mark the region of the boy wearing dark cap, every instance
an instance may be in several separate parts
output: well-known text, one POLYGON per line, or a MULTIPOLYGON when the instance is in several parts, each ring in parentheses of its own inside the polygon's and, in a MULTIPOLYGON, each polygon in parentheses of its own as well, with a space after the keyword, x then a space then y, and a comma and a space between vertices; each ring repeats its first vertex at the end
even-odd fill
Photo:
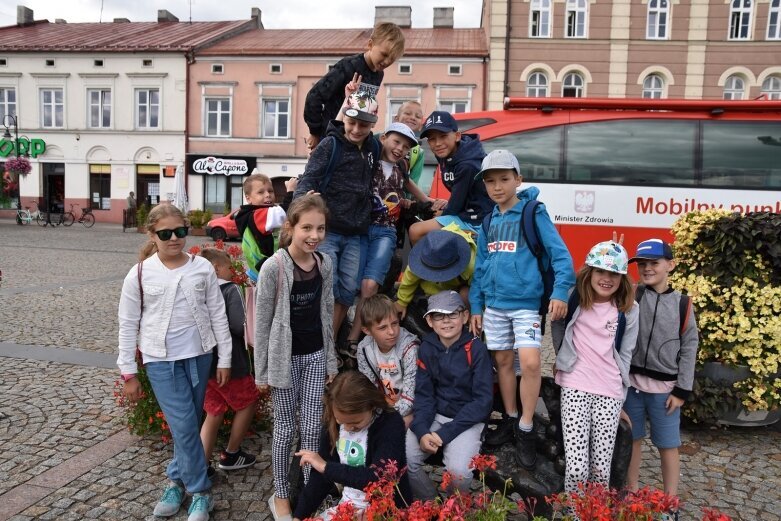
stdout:
POLYGON ((426 319, 433 332, 424 336, 419 348, 412 422, 406 438, 406 449, 409 481, 416 499, 427 500, 436 498, 436 489, 423 467, 424 459, 442 448, 445 467, 453 478, 451 486, 465 493, 469 491, 472 475, 469 465, 472 458, 479 453, 481 433, 492 406, 492 368, 486 347, 479 338, 474 338, 465 327, 470 317, 458 292, 447 290, 430 297, 426 319))
POLYGON ((494 204, 488 196, 484 184, 474 177, 480 169, 482 160, 486 154, 476 134, 462 134, 458 129, 457 122, 450 113, 443 111, 435 111, 425 121, 420 139, 426 138, 431 149, 437 159, 442 182, 451 194, 448 202, 439 217, 414 224, 409 231, 410 241, 414 244, 429 232, 453 223, 476 235, 484 216, 492 210, 494 204))
MULTIPOLYGON (((641 282, 636 291, 636 300, 640 303, 639 333, 630 368, 630 387, 623 408, 631 419, 634 443, 632 457, 628 473, 628 489, 637 490, 639 486, 639 472, 642 455, 642 440, 646 434, 646 419, 650 421, 651 440, 660 453, 664 493, 677 497, 680 471, 679 451, 680 441, 680 408, 692 390, 698 343, 698 332, 690 299, 669 287, 668 276, 676 265, 671 246, 660 239, 650 239, 639 243, 636 254, 629 262, 636 262, 641 282)), ((673 517, 677 520, 677 512, 672 512, 673 517)))

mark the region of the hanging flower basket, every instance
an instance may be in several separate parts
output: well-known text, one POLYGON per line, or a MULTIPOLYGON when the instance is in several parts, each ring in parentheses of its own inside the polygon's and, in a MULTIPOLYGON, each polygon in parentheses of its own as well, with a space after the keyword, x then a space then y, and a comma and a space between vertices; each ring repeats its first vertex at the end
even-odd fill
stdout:
POLYGON ((6 170, 12 174, 17 176, 29 174, 32 170, 32 166, 30 162, 27 158, 23 157, 17 157, 6 161, 5 166, 6 170))

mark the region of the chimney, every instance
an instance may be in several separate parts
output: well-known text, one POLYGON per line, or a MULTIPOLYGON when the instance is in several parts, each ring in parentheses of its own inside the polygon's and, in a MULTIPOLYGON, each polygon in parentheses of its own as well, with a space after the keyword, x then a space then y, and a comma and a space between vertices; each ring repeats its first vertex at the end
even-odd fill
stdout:
POLYGON ((22 26, 29 25, 34 23, 34 15, 33 10, 26 7, 27 6, 19 5, 17 7, 17 24, 22 26))
POLYGON ((392 22, 402 28, 411 28, 411 6, 375 6, 375 19, 374 24, 376 25, 383 22, 392 22))
POLYGON ((454 28, 454 7, 434 7, 433 26, 435 28, 454 28))
POLYGON ((262 16, 262 12, 260 8, 254 7, 251 10, 251 19, 256 22, 256 27, 259 29, 263 29, 262 16))
POLYGON ((115 23, 128 23, 131 21, 127 18, 114 18, 113 21, 115 23))
POLYGON ((55 21, 56 24, 65 24, 68 22, 64 19, 60 18, 56 18, 55 21))
POLYGON ((157 12, 157 19, 158 23, 161 22, 179 22, 178 18, 167 10, 165 9, 159 9, 157 12))

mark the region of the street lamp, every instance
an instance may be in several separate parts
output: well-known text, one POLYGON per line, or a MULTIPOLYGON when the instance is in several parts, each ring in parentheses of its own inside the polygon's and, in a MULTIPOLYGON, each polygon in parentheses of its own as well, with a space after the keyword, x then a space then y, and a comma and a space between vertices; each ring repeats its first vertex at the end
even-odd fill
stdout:
MULTIPOLYGON (((3 117, 2 123, 5 129, 3 136, 4 139, 10 140, 12 136, 10 132, 10 126, 13 126, 15 135, 14 146, 14 154, 18 159, 19 155, 19 147, 18 124, 17 116, 13 114, 4 114, 3 117), (6 123, 10 120, 10 124, 6 123)), ((19 189, 17 188, 19 192, 17 199, 17 209, 21 211, 21 195, 19 189)))

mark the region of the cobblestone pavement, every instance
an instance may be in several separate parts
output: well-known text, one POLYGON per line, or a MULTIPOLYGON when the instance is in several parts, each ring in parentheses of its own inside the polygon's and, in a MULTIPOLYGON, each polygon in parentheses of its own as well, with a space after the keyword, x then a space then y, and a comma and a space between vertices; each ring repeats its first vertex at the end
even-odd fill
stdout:
MULTIPOLYGON (((156 519, 149 514, 165 481, 164 472, 171 448, 151 439, 139 439, 126 433, 112 395, 117 371, 103 368, 93 353, 114 353, 117 339, 116 310, 121 282, 136 259, 137 252, 145 237, 113 225, 97 224, 93 229, 17 226, 12 221, 0 220, 0 268, 4 277, 0 293, 0 343, 79 350, 86 361, 83 366, 0 356, 0 520, 156 519), (96 359, 95 367, 88 364, 91 356, 96 359)), ((718 507, 736 519, 781 520, 781 433, 770 429, 734 429, 726 430, 683 430, 681 494, 684 502, 681 519, 696 519, 702 506, 718 507)), ((218 472, 214 490, 217 503, 212 519, 270 519, 265 502, 271 492, 270 437, 262 432, 246 440, 245 449, 260 456, 256 467, 230 473, 218 472)), ((641 479, 644 484, 661 487, 657 452, 647 443, 641 479)), ((552 357, 549 343, 544 350, 547 368, 552 357)), ((188 244, 199 244, 206 239, 190 237, 188 244)), ((184 511, 173 519, 187 519, 184 511)))

